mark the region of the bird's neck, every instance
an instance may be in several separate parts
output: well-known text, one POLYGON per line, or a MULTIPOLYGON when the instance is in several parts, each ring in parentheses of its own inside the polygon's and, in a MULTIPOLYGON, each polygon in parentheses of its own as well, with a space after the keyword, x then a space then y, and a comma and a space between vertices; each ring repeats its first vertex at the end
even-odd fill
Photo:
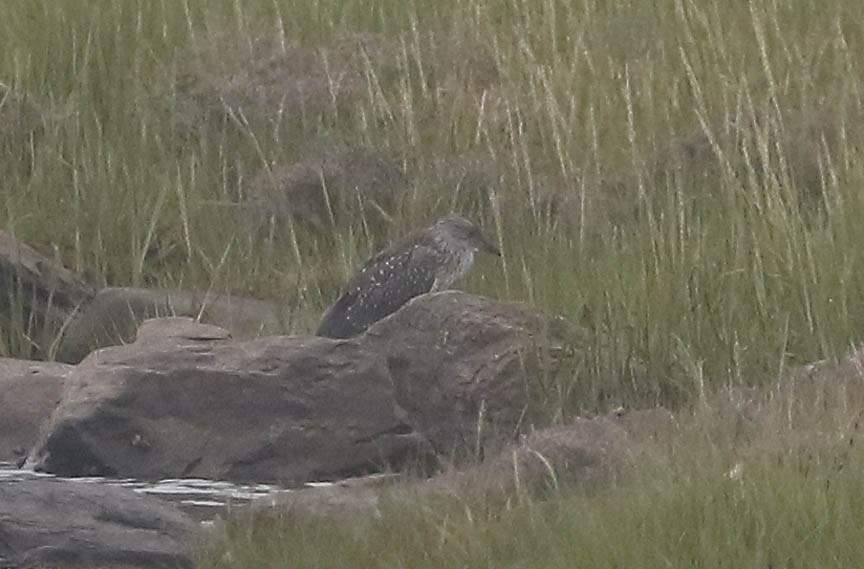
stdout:
POLYGON ((438 270, 432 292, 446 290, 450 288, 453 284, 464 276, 470 269, 473 264, 475 250, 468 248, 450 248, 449 260, 438 270))

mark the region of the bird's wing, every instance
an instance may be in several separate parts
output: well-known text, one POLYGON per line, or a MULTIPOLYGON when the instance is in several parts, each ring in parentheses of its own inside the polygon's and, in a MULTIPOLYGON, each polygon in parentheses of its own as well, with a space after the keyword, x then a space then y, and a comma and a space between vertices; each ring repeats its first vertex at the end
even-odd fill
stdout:
POLYGON ((394 312, 412 298, 430 291, 435 281, 435 265, 430 248, 423 244, 416 244, 411 247, 397 250, 385 250, 369 260, 347 285, 346 290, 324 317, 316 334, 324 337, 345 338, 361 333, 373 323, 394 312))

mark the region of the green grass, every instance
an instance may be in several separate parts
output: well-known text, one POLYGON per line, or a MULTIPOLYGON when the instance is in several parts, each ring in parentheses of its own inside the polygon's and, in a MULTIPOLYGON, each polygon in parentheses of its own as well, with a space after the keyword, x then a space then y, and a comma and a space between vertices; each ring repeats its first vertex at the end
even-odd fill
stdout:
POLYGON ((406 567, 417 568, 512 567, 573 568, 614 567, 675 568, 702 567, 855 567, 864 562, 864 552, 860 545, 863 480, 859 472, 825 470, 803 474, 799 465, 782 463, 753 465, 745 481, 728 480, 721 464, 683 465, 680 469, 626 488, 617 487, 596 496, 573 496, 523 507, 486 517, 458 504, 440 505, 413 504, 410 511, 387 511, 383 520, 340 521, 299 519, 288 514, 278 520, 240 521, 227 529, 228 537, 201 562, 202 567, 406 567))
POLYGON ((634 467, 622 480, 597 490, 566 489, 539 499, 512 500, 505 503, 479 499, 474 494, 396 493, 396 499, 384 500, 380 517, 362 515, 347 519, 321 519, 288 512, 276 516, 240 517, 229 522, 198 560, 201 567, 350 567, 366 568, 561 567, 658 567, 858 567, 864 560, 861 543, 864 479, 858 428, 850 426, 858 411, 826 408, 822 402, 837 403, 847 389, 856 392, 860 404, 860 380, 834 377, 826 385, 794 395, 787 391, 776 393, 773 402, 762 405, 751 431, 737 433, 729 420, 710 406, 681 421, 677 434, 637 451, 634 467))
MULTIPOLYGON (((377 247, 453 209, 477 216, 501 244, 503 261, 483 260, 464 286, 472 292, 530 303, 577 320, 586 306, 599 333, 585 366, 560 379, 564 415, 621 405, 683 405, 727 385, 771 385, 796 364, 839 356, 861 341, 864 328, 864 215, 862 142, 864 37, 858 0, 773 2, 585 0, 306 1, 10 0, 0 20, 0 223, 97 285, 173 286, 278 299, 293 309, 289 332, 308 332, 349 274, 377 247), (315 168, 323 155, 336 162, 325 172, 327 201, 290 216, 280 209, 277 188, 297 163, 315 168), (368 159, 346 163, 343 149, 362 149, 368 159), (369 166, 377 156, 385 166, 382 175, 369 166)), ((801 471, 796 452, 776 462, 759 459, 744 484, 730 484, 710 456, 694 458, 616 490, 472 520, 432 508, 400 530, 404 545, 383 539, 399 518, 364 524, 359 538, 339 524, 238 527, 232 539, 269 542, 279 556, 307 555, 299 565, 337 564, 343 554, 367 560, 355 566, 437 566, 856 566, 855 519, 860 482, 853 469, 801 471), (303 531, 313 545, 285 551, 278 535, 303 531), (526 545, 518 552, 507 544, 514 534, 526 545)), ((28 322, 9 322, 0 331, 0 355, 25 355, 33 346, 18 339, 28 322)))
POLYGON ((859 339, 864 328, 864 281, 860 276, 862 199, 860 41, 854 2, 777 4, 763 1, 731 8, 722 3, 562 2, 473 1, 453 2, 121 2, 104 0, 84 2, 12 2, 5 9, 0 60, 6 127, 0 171, 4 180, 5 224, 96 284, 186 287, 278 298, 296 310, 292 332, 307 332, 350 273, 375 248, 453 208, 480 217, 504 247, 503 263, 485 262, 466 284, 467 289, 499 298, 523 300, 576 319, 586 305, 602 333, 584 375, 571 378, 567 408, 685 401, 705 387, 773 379, 786 365, 839 355, 859 339), (347 149, 363 149, 367 157, 326 172, 329 210, 286 215, 274 201, 284 168, 347 149), (375 156, 394 166, 398 179, 388 186, 368 172, 375 156))

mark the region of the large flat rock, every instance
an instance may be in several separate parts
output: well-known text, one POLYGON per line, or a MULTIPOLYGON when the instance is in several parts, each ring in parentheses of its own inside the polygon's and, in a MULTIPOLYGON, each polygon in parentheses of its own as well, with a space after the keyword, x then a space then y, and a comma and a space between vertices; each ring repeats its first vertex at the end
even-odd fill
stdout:
POLYGON ((65 476, 107 475, 148 480, 189 476, 237 481, 274 482, 290 485, 315 480, 331 480, 396 467, 424 452, 424 439, 410 430, 393 401, 393 383, 383 360, 354 342, 336 342, 319 338, 272 337, 243 342, 232 341, 222 328, 198 324, 187 318, 149 320, 143 325, 134 344, 95 351, 68 376, 59 406, 44 426, 41 437, 26 464, 38 470, 65 476))
POLYGON ((189 548, 194 542, 197 524, 174 507, 157 499, 139 495, 131 490, 103 485, 54 480, 32 480, 0 483, 0 567, 84 569, 192 568, 189 548))
POLYGON ((238 342, 224 329, 185 318, 148 319, 138 331, 135 343, 94 351, 66 377, 59 406, 45 423, 26 465, 63 476, 125 476, 148 480, 189 476, 237 481, 272 482, 290 485, 319 480, 332 480, 413 466, 427 468, 435 463, 433 450, 450 458, 465 450, 469 457, 515 440, 519 434, 548 425, 558 389, 557 380, 569 378, 580 358, 579 341, 585 342, 586 332, 521 303, 503 302, 456 292, 422 295, 354 340, 277 336, 238 342))

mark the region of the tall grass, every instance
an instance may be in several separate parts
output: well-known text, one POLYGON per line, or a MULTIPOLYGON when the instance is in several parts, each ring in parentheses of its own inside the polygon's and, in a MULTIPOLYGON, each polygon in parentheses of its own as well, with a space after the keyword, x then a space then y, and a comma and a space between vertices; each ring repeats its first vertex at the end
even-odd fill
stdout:
POLYGON ((569 379, 567 408, 680 401, 712 386, 772 379, 793 363, 836 356, 860 339, 864 323, 860 213, 861 33, 854 2, 738 3, 674 1, 669 3, 484 0, 438 2, 298 1, 92 2, 9 2, 0 25, 0 82, 4 83, 2 173, 6 226, 33 243, 56 246, 65 264, 98 284, 211 288, 280 299, 297 309, 291 331, 307 332, 346 277, 377 246, 453 208, 479 216, 504 247, 503 263, 483 262, 465 286, 475 292, 528 302, 576 318, 587 305, 600 333, 589 365, 569 379), (282 167, 334 147, 367 148, 398 163, 405 183, 381 198, 350 194, 352 169, 339 189, 326 186, 329 211, 314 223, 267 209, 282 167), (246 203, 258 191, 265 204, 249 216, 246 203))

